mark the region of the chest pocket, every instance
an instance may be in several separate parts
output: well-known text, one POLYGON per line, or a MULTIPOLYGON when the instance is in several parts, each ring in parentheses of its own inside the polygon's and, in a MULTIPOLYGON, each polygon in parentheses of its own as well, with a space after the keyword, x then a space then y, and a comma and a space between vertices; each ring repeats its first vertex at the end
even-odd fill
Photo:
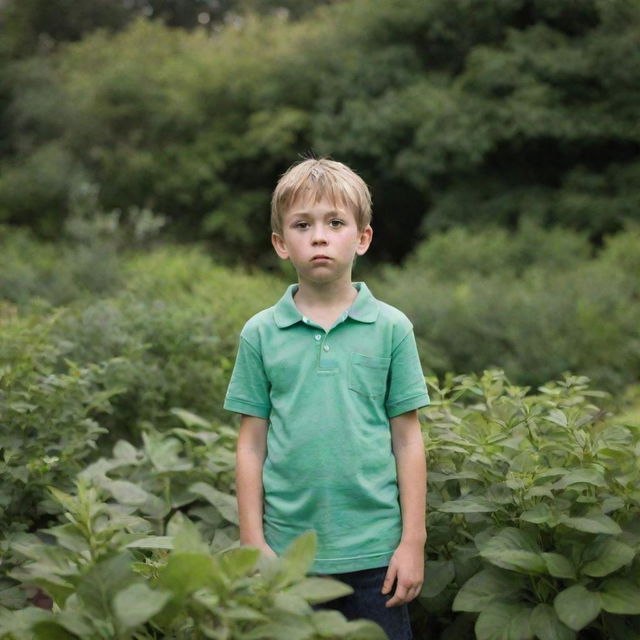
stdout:
POLYGON ((391 358, 370 357, 357 353, 352 353, 350 358, 349 369, 349 388, 353 391, 361 395, 368 397, 377 397, 385 395, 388 374, 391 358))

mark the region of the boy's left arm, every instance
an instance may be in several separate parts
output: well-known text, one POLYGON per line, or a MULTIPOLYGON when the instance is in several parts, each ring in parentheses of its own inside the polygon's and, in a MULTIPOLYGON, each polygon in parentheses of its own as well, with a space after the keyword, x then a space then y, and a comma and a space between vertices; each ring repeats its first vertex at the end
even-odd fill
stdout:
POLYGON ((387 607, 399 606, 412 600, 420 593, 424 577, 424 548, 426 541, 426 511, 427 473, 425 452, 416 409, 390 419, 392 434, 392 444, 396 462, 402 518, 402 535, 401 540, 391 559, 381 593, 388 594, 397 579, 397 583, 394 595, 386 603, 387 607))

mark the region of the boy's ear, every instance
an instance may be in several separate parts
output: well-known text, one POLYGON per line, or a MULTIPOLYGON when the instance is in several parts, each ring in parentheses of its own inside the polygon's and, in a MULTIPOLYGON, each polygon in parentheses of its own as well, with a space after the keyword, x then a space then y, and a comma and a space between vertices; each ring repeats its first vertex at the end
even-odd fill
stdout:
POLYGON ((367 225, 360 233, 358 245, 356 249, 356 254, 359 256, 364 255, 368 249, 371 243, 373 234, 373 230, 371 225, 367 225))
POLYGON ((273 231, 271 238, 272 244, 277 254, 280 258, 285 260, 289 258, 289 254, 285 243, 283 237, 273 231))

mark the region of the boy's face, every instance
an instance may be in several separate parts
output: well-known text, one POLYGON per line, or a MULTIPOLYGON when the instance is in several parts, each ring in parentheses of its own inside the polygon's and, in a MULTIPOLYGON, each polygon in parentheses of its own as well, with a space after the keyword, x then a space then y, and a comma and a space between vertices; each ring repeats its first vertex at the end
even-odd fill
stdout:
POLYGON ((279 257, 291 261, 301 282, 326 283, 342 279, 351 282, 351 270, 355 256, 366 253, 372 238, 372 229, 369 224, 364 230, 358 230, 354 213, 348 205, 323 198, 315 203, 313 196, 295 201, 283 215, 282 224, 282 235, 272 233, 272 243, 279 257))

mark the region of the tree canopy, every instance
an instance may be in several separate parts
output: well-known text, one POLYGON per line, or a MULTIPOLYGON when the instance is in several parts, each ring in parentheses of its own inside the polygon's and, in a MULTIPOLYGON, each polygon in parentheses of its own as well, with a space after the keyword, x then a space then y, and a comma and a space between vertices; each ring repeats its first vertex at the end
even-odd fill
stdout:
POLYGON ((399 260, 429 232, 459 225, 496 224, 514 228, 524 220, 579 229, 597 240, 640 215, 640 149, 640 5, 629 0, 500 0, 486 4, 470 0, 350 0, 332 3, 295 22, 284 14, 249 14, 217 31, 173 29, 158 21, 136 20, 115 33, 98 30, 75 42, 4 64, 3 76, 7 102, 4 112, 5 139, 0 160, 0 221, 30 225, 41 234, 56 236, 71 204, 89 185, 97 194, 97 205, 105 210, 147 207, 168 217, 172 233, 183 239, 209 239, 220 253, 250 261, 268 260, 268 199, 279 174, 304 153, 328 155, 352 165, 371 186, 374 198, 374 228, 385 240, 374 244, 375 256, 399 260))

